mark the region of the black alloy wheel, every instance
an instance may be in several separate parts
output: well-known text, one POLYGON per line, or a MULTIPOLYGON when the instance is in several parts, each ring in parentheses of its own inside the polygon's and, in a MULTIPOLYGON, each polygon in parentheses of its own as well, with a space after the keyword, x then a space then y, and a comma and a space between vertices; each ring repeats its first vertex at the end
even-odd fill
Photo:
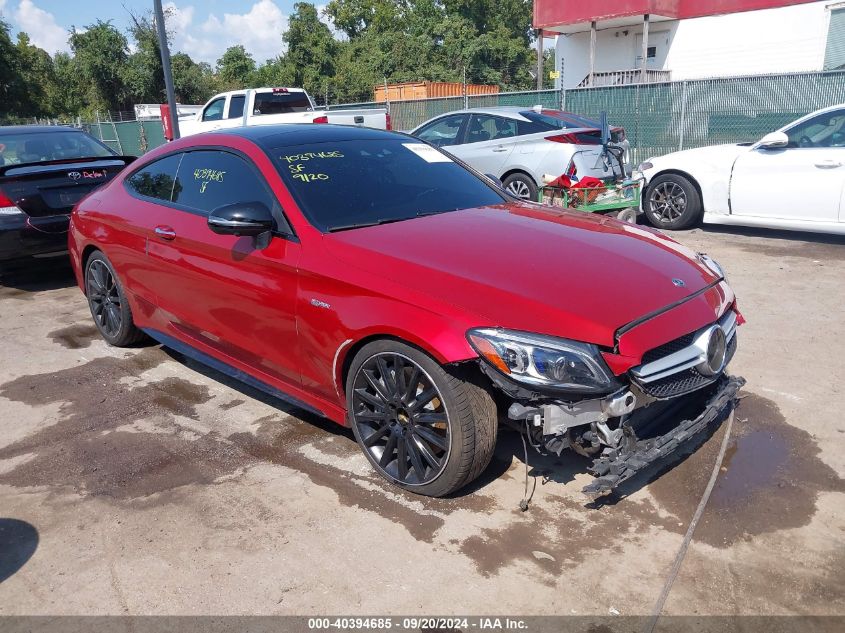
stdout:
POLYGON ((443 471, 449 458, 451 442, 451 424, 442 394, 426 371, 406 355, 394 352, 381 352, 368 357, 359 368, 353 382, 352 411, 356 434, 372 462, 382 475, 404 486, 422 486, 433 482, 443 471))
POLYGON ((103 260, 96 259, 89 264, 86 276, 86 287, 92 314, 98 327, 102 333, 108 337, 115 337, 120 330, 122 324, 121 301, 114 276, 103 260))
POLYGON ((131 309, 111 264, 102 252, 96 251, 87 259, 84 276, 85 290, 92 316, 97 328, 107 343, 118 347, 128 346, 145 338, 143 332, 136 327, 133 320, 131 309))

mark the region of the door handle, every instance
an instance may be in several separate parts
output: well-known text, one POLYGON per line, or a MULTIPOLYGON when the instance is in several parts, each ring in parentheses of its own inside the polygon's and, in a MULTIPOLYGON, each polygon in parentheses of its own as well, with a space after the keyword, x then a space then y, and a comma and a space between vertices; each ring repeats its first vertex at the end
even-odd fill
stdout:
POLYGON ((491 151, 496 152, 504 152, 508 151, 508 148, 503 146, 498 146, 491 151))
POLYGON ((841 162, 836 162, 831 159, 827 159, 815 163, 815 167, 823 169, 829 169, 841 167, 843 163, 841 162))
POLYGON ((175 230, 168 226, 157 226, 154 230, 155 234, 162 239, 167 240, 172 240, 176 238, 176 234, 175 230))

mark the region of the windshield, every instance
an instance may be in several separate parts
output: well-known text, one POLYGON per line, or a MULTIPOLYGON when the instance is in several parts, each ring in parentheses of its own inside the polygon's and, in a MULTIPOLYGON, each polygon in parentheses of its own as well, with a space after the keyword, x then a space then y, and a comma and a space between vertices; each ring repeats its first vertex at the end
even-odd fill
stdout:
POLYGON ((501 204, 507 200, 504 195, 436 149, 407 137, 313 143, 307 146, 273 148, 270 153, 284 181, 309 221, 322 231, 336 231, 410 219, 416 217, 474 207, 501 204))
POLYGON ((72 131, 50 131, 50 132, 6 134, 0 133, 0 165, 5 165, 78 158, 99 157, 110 157, 115 155, 112 151, 85 133, 72 131))

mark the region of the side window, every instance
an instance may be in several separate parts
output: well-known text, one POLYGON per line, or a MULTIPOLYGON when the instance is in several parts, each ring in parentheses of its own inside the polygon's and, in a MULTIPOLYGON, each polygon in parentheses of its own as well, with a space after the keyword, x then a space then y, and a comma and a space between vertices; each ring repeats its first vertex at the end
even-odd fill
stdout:
POLYGON ((176 174, 182 154, 175 154, 153 162, 131 175, 125 182, 130 191, 141 196, 147 197, 169 202, 174 197, 181 193, 181 186, 176 181, 176 174))
POLYGON ((243 112, 245 101, 245 95, 236 95, 231 97, 230 101, 227 119, 241 118, 243 116, 243 112))
POLYGON ((223 117, 223 111, 226 98, 222 97, 211 102, 204 110, 202 118, 203 121, 212 121, 221 120, 223 117))
POLYGON ((845 110, 834 110, 816 116, 787 130, 789 141, 788 148, 818 148, 845 147, 845 110))
POLYGON ((467 143, 480 142, 490 140, 499 140, 517 136, 517 121, 502 117, 483 114, 472 115, 467 137, 467 143))
POLYGON ((517 121, 518 131, 518 136, 550 131, 552 129, 557 129, 544 124, 530 121, 517 121))
POLYGON ((216 150, 206 150, 185 153, 179 168, 172 202, 189 207, 207 215, 219 207, 236 202, 254 201, 263 203, 272 210, 275 205, 274 198, 265 184, 246 161, 240 157, 227 152, 216 150))
POLYGON ((416 135, 419 138, 439 147, 449 146, 462 143, 459 134, 465 119, 465 115, 454 115, 442 118, 421 129, 416 135))

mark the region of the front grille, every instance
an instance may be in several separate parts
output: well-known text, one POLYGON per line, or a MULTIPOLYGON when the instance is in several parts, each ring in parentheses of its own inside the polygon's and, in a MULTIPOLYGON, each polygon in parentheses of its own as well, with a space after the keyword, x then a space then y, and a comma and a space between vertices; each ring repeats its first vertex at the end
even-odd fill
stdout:
MULTIPOLYGON (((661 399, 676 397, 699 389, 715 381, 719 376, 711 377, 702 375, 694 368, 690 368, 648 383, 638 383, 643 392, 653 397, 661 399)), ((735 334, 727 344, 725 366, 730 362, 737 348, 737 337, 735 334)), ((676 342, 672 341, 661 347, 666 347, 676 342)), ((655 351, 662 348, 655 348, 655 351)))
POLYGON ((641 363, 646 364, 662 358, 687 347, 692 344, 696 333, 692 332, 647 351, 643 356, 641 363))

